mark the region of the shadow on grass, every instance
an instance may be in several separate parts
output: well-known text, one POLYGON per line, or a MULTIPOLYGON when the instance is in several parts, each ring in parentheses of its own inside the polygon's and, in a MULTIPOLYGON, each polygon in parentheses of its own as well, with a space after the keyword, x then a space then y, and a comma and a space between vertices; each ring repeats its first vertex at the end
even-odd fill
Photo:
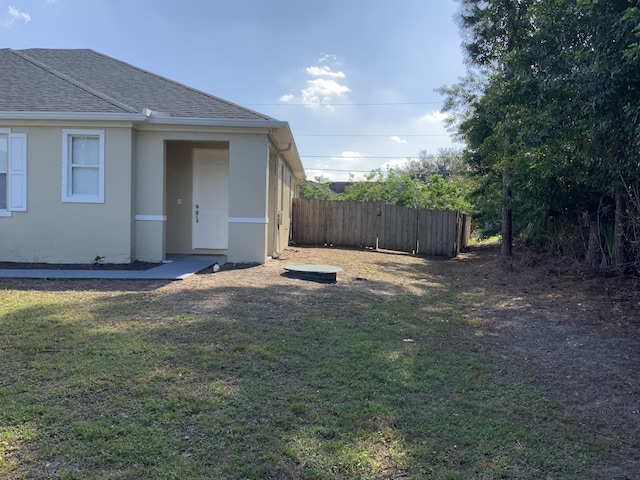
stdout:
POLYGON ((536 478, 544 473, 575 479, 599 458, 601 446, 587 443, 583 432, 524 380, 516 385, 500 383, 494 361, 478 352, 466 334, 462 316, 466 301, 440 284, 421 285, 418 280, 426 277, 422 267, 388 263, 384 265, 417 284, 415 294, 398 284, 381 281, 356 281, 327 285, 281 284, 270 287, 216 287, 146 295, 95 288, 65 292, 63 286, 46 289, 4 305, 1 317, 3 362, 0 383, 0 435, 6 445, 0 457, 10 478, 395 478, 536 478), (15 431, 28 424, 34 433, 26 440, 15 431))
POLYGON ((125 280, 103 279, 18 279, 0 278, 0 292, 4 290, 31 291, 52 292, 56 291, 101 292, 121 292, 125 291, 138 292, 153 291, 161 288, 173 282, 170 281, 160 280, 125 280))

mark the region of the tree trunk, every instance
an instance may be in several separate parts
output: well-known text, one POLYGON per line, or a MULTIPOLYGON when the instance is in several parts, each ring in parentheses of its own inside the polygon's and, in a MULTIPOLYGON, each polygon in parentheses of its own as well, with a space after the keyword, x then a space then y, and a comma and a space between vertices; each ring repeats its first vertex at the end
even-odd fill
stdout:
POLYGON ((511 200, 512 194, 510 186, 509 171, 508 165, 504 170, 503 177, 503 189, 502 198, 503 202, 502 211, 502 228, 501 257, 512 257, 512 252, 513 235, 512 226, 512 217, 511 200))
POLYGON ((589 230, 588 247, 586 256, 586 260, 589 267, 596 268, 600 263, 601 257, 600 231, 597 217, 594 219, 590 213, 588 218, 589 224, 589 230))
POLYGON ((614 230, 614 247, 613 264, 616 272, 620 274, 624 273, 624 265, 625 261, 624 248, 624 202, 622 193, 618 191, 615 196, 615 207, 614 230))

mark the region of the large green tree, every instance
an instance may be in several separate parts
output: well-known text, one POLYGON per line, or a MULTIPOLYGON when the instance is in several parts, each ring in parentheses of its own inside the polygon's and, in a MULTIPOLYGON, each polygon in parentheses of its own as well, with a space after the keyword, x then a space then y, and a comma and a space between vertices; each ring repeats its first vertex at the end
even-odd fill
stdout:
MULTIPOLYGON (((533 29, 530 19, 530 9, 535 0, 492 0, 463 0, 461 4, 460 22, 466 34, 463 45, 470 65, 476 67, 483 78, 479 96, 467 87, 462 99, 471 102, 467 104, 468 114, 460 124, 461 132, 469 144, 469 159, 472 163, 485 165, 488 169, 487 173, 495 175, 497 171, 501 171, 502 191, 501 214, 502 236, 502 256, 511 256, 513 236, 512 221, 512 167, 522 153, 517 137, 524 109, 519 99, 520 81, 520 70, 517 60, 517 53, 523 49, 533 29)), ((470 76, 466 83, 473 88, 478 88, 476 77, 470 76)))
POLYGON ((446 109, 453 114, 455 128, 467 145, 464 157, 470 168, 481 179, 487 193, 493 195, 502 189, 502 233, 510 219, 506 213, 513 208, 515 233, 529 232, 554 244, 575 247, 583 225, 589 225, 588 246, 584 250, 592 262, 611 263, 621 268, 627 261, 638 262, 640 257, 633 223, 634 197, 638 176, 640 62, 638 58, 639 13, 635 2, 620 0, 462 0, 460 15, 470 73, 463 82, 443 90, 447 97, 446 109))

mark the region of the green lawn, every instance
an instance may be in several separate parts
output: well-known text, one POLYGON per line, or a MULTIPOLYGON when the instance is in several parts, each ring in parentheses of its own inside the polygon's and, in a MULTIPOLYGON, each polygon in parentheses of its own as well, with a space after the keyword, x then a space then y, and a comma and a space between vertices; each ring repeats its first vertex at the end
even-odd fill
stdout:
POLYGON ((393 282, 377 278, 324 285, 287 279, 274 275, 271 286, 242 286, 262 270, 225 272, 156 289, 133 291, 97 283, 98 289, 83 289, 78 282, 24 282, 15 290, 5 280, 0 291, 0 478, 122 479, 292 479, 411 478, 434 479, 582 479, 604 457, 607 445, 597 443, 529 381, 522 365, 504 365, 476 348, 465 307, 475 299, 422 272, 428 263, 418 259, 395 270, 393 282), (218 286, 215 280, 235 276, 244 278, 218 286))

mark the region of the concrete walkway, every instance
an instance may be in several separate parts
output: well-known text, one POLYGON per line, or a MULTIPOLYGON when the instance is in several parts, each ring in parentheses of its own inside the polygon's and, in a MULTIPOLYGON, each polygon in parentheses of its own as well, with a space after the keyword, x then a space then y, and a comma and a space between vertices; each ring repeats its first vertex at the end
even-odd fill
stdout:
POLYGON ((66 270, 44 269, 0 269, 0 278, 45 279, 110 279, 133 280, 182 280, 213 265, 217 261, 213 260, 209 261, 178 260, 168 262, 156 267, 146 270, 66 270))

